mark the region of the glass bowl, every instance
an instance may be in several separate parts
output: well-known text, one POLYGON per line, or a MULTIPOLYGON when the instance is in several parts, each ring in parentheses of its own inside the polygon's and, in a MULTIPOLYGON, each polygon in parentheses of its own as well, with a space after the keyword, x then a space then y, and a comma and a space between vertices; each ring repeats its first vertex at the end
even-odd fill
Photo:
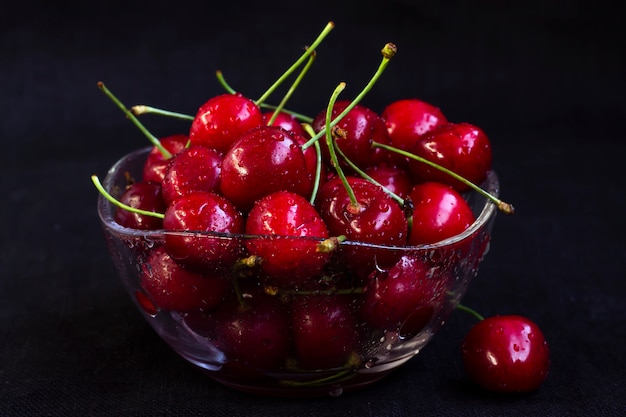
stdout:
MULTIPOLYGON (((231 388, 265 395, 302 397, 328 395, 335 396, 367 385, 379 380, 418 354, 444 324, 465 293, 489 247, 490 235, 497 209, 495 205, 479 194, 473 192, 465 195, 476 216, 476 221, 463 233, 435 244, 410 247, 385 247, 349 241, 341 242, 328 258, 324 268, 304 286, 274 285, 246 252, 246 242, 268 245, 300 245, 306 242, 303 238, 164 231, 144 231, 125 228, 114 221, 115 206, 100 194, 98 201, 98 209, 111 257, 126 289, 141 313, 156 332, 173 350, 213 379, 231 388), (177 265, 167 254, 167 242, 176 239, 236 246, 240 251, 237 257, 225 257, 203 266, 203 270, 187 270, 177 265), (357 274, 343 256, 356 254, 367 260, 394 258, 395 265, 383 268, 370 262, 371 273, 363 274, 367 261, 357 274)), ((111 167, 102 183, 110 194, 118 198, 131 178, 139 178, 150 147, 129 153, 111 167)), ((499 187, 497 175, 492 171, 482 188, 497 196, 499 187)))

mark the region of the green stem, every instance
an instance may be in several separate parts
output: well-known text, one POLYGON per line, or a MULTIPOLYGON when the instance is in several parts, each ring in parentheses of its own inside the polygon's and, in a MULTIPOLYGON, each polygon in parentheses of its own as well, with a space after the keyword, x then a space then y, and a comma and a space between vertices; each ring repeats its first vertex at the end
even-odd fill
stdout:
MULTIPOLYGON (((316 171, 314 181, 313 188, 309 202, 314 205, 319 189, 321 180, 322 166, 322 155, 319 143, 319 141, 315 142, 316 160, 316 171)), ((302 125, 305 131, 310 135, 315 134, 315 133, 311 125, 307 123, 302 125)))
POLYGON ((316 54, 313 50, 307 62, 292 84, 291 86, 283 98, 274 111, 267 125, 272 125, 279 114, 283 109, 285 105, 292 95, 310 68, 315 59, 316 54))
MULTIPOLYGON (((288 114, 292 116, 301 122, 306 123, 312 123, 314 119, 312 117, 284 108, 281 111, 288 114)), ((263 103, 262 103, 259 107, 274 110, 279 106, 263 103)))
POLYGON ((365 179, 374 184, 382 188, 385 193, 387 194, 402 206, 405 206, 405 201, 399 196, 377 181, 350 160, 342 151, 339 146, 336 146, 336 141, 334 141, 335 148, 345 162, 358 174, 365 179))
POLYGON ((227 92, 231 94, 235 94, 238 92, 228 84, 225 79, 221 70, 217 70, 216 72, 216 76, 218 80, 218 81, 227 92))
MULTIPOLYGON (((309 116, 299 113, 295 111, 284 108, 281 109, 281 112, 289 114, 298 120, 302 122, 309 123, 313 123, 313 118, 309 116)), ((222 72, 218 70, 216 73, 218 80, 223 87, 228 93, 236 95, 237 91, 229 85, 226 81, 222 72)), ((279 107, 278 106, 266 103, 260 103, 259 106, 266 109, 275 110, 279 107)))
POLYGON ((359 205, 353 190, 349 184, 344 172, 341 168, 335 150, 334 142, 331 124, 332 110, 337 99, 340 93, 344 90, 346 85, 345 82, 341 82, 336 88, 330 98, 326 112, 325 129, 321 132, 324 132, 327 145, 332 163, 348 195, 350 202, 350 208, 356 209, 359 205))
POLYGON ((265 287, 264 291, 268 294, 277 295, 292 295, 296 296, 319 295, 344 295, 361 294, 365 292, 365 287, 342 288, 340 289, 332 288, 320 290, 307 290, 287 289, 283 289, 275 287, 269 286, 270 287, 265 287))
MULTIPOLYGON (((355 98, 330 124, 331 128, 338 124, 363 98, 372 88, 378 80, 388 65, 391 59, 397 51, 397 49, 395 45, 391 43, 387 43, 381 51, 383 57, 375 73, 367 84, 355 98)), ((302 146, 305 149, 310 146, 324 135, 324 131, 320 131, 317 135, 314 136, 302 146)))
POLYGON ((459 310, 463 311, 472 315, 480 321, 484 320, 484 316, 483 316, 474 310, 461 304, 458 304, 456 308, 459 310))
POLYGON ((334 22, 327 22, 327 24, 315 40, 295 62, 268 88, 269 89, 256 100, 257 105, 264 102, 278 87, 287 78, 311 55, 323 40, 330 32, 334 27, 334 22))
POLYGON ((157 147, 165 159, 170 159, 172 155, 160 142, 158 138, 151 134, 143 125, 121 101, 117 99, 109 89, 105 86, 103 82, 98 82, 97 85, 100 90, 103 91, 106 96, 114 102, 135 125, 150 141, 155 147, 157 147))
POLYGON ((423 163, 448 175, 461 182, 490 200, 497 206, 499 210, 507 214, 514 214, 514 207, 510 204, 505 202, 468 180, 456 173, 438 164, 419 156, 392 146, 376 142, 373 142, 372 146, 382 148, 409 158, 423 163))
POLYGON ((140 116, 146 114, 152 114, 180 119, 185 120, 194 121, 194 116, 177 112, 173 112, 145 105, 136 105, 131 107, 130 111, 136 116, 140 116))
POLYGON ((139 214, 158 218, 163 219, 165 214, 140 209, 129 206, 123 203, 116 199, 108 192, 104 188, 101 183, 99 179, 95 174, 91 176, 92 181, 99 192, 109 201, 116 206, 125 210, 135 213, 139 214))

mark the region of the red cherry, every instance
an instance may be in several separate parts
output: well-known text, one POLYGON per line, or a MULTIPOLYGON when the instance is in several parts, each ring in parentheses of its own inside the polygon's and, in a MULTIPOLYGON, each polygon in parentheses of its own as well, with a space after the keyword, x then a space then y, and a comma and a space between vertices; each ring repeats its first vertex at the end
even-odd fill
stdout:
POLYGON ((292 297, 290 313, 297 363, 300 368, 307 369, 325 369, 344 366, 358 345, 358 331, 357 322, 351 303, 352 297, 343 295, 306 295, 292 297))
POLYGON ((404 254, 396 264, 387 270, 373 273, 366 288, 363 305, 360 310, 360 316, 372 326, 379 329, 399 331, 403 337, 413 336, 421 331, 431 319, 435 311, 439 310, 445 301, 445 297, 448 277, 429 264, 414 256, 404 254))
POLYGON ((168 167, 162 182, 163 192, 163 198, 168 205, 177 198, 195 191, 218 192, 220 180, 222 155, 216 150, 202 146, 195 145, 183 150, 172 159, 168 167))
MULTIPOLYGON (((449 123, 432 130, 419 138, 408 151, 444 167, 473 183, 479 185, 486 179, 492 164, 492 154, 490 142, 485 133, 478 127, 468 123, 449 123)), ((432 181, 442 182, 453 186, 460 191, 467 191, 469 187, 447 174, 416 160, 410 159, 409 168, 415 182, 432 181)))
POLYGON ((364 172, 387 189, 403 199, 408 196, 413 186, 413 183, 407 170, 396 165, 382 163, 366 168, 364 172))
POLYGON ((240 94, 223 94, 211 98, 199 108, 190 128, 190 140, 192 144, 202 145, 225 153, 239 137, 247 131, 263 124, 263 117, 260 108, 251 100, 240 94))
MULTIPOLYGON (((120 202, 133 208, 160 213, 164 213, 166 209, 166 205, 163 199, 161 184, 150 181, 142 181, 129 185, 119 198, 120 202)), ((157 217, 143 215, 120 208, 116 208, 115 215, 115 221, 122 226, 134 229, 143 230, 154 230, 161 229, 163 224, 163 220, 157 217)))
POLYGON ((243 212, 250 211, 255 201, 271 193, 282 190, 294 192, 305 197, 309 196, 313 188, 313 177, 309 171, 305 156, 296 136, 292 133, 276 126, 261 126, 249 131, 238 139, 228 152, 224 156, 222 162, 221 193, 232 202, 243 212))
POLYGON ((389 105, 382 111, 381 115, 385 122, 390 140, 391 145, 402 150, 409 151, 418 138, 437 126, 447 123, 446 118, 440 109, 427 102, 414 98, 397 100, 389 105))
MULTIPOLYGON (((210 311, 223 301, 232 289, 231 281, 220 274, 202 274, 185 269, 175 262, 161 246, 153 250, 142 267, 141 271, 140 284, 148 297, 155 305, 162 309, 183 312, 198 310, 210 311)), ((145 301, 141 305, 146 306, 145 301)))
MULTIPOLYGON (((288 113, 283 112, 279 112, 271 125, 274 126, 279 126, 298 135, 306 137, 306 133, 300 122, 292 115, 288 113)), ((272 117, 275 112, 271 111, 269 112, 263 113, 263 122, 266 126, 272 117)))
POLYGON ((163 228, 169 232, 184 231, 195 233, 166 233, 165 238, 165 246, 169 254, 178 262, 192 268, 205 268, 230 267, 235 260, 242 255, 243 244, 239 238, 222 236, 218 234, 238 234, 244 232, 244 222, 241 213, 227 200, 223 197, 213 193, 197 191, 178 198, 167 208, 163 221, 163 228))
POLYGON ((276 297, 268 295, 256 289, 252 291, 246 291, 242 293, 243 305, 235 297, 229 300, 216 310, 214 317, 215 322, 214 333, 216 347, 222 351, 227 357, 228 361, 239 361, 257 368, 269 370, 280 369, 283 365, 290 351, 289 327, 288 316, 282 303, 276 297))
MULTIPOLYGON (((344 135, 336 138, 336 144, 350 161, 362 169, 369 166, 375 165, 382 160, 385 151, 372 146, 373 142, 388 144, 389 140, 385 124, 381 117, 372 110, 361 105, 356 105, 336 126, 341 129, 344 135)), ((315 117, 312 126, 316 132, 324 131, 326 123, 326 109, 315 117)), ((333 107, 332 118, 337 117, 351 103, 347 101, 337 101, 333 107)), ((330 165, 331 163, 326 140, 322 137, 321 146, 326 163, 330 165)), ((343 162, 341 166, 348 167, 343 162)))
MULTIPOLYGON (((371 244, 397 246, 406 246, 408 226, 406 218, 402 209, 395 201, 378 186, 367 180, 355 177, 347 177, 348 182, 356 198, 356 205, 352 204, 348 192, 339 178, 334 178, 328 181, 320 190, 317 200, 317 207, 332 236, 346 236, 347 240, 371 244)), ((386 267, 394 264, 400 256, 399 251, 394 251, 357 245, 342 245, 340 251, 346 262, 346 266, 357 276, 366 277, 376 267, 386 267)))
MULTIPOLYGON (((144 163, 142 177, 144 181, 151 181, 161 183, 169 164, 170 160, 164 158, 159 148, 154 145, 148 155, 146 162, 144 163)), ((162 138, 159 141, 164 148, 170 152, 173 156, 183 151, 189 139, 188 135, 182 134, 177 134, 162 138)))
POLYGON ((488 317, 480 321, 468 332, 461 345, 463 365, 470 379, 487 390, 501 392, 525 392, 535 390, 541 385, 548 375, 550 361, 548 345, 543 334, 537 325, 529 319, 518 315, 488 317))
POLYGON ((458 192, 448 185, 436 182, 427 182, 413 186, 410 197, 413 205, 412 225, 408 241, 408 245, 432 244, 454 236, 466 230, 474 221, 475 217, 469 205, 458 192))
POLYGON ((321 217, 311 203, 303 197, 295 193, 284 191, 280 191, 271 194, 257 201, 248 216, 246 223, 246 234, 253 235, 265 235, 269 237, 246 239, 246 245, 250 253, 262 258, 261 267, 268 277, 264 280, 264 284, 289 287, 305 285, 309 279, 315 276, 321 271, 329 257, 329 253, 318 252, 319 238, 328 238, 328 231, 321 217), (295 239, 283 237, 297 237, 295 239))

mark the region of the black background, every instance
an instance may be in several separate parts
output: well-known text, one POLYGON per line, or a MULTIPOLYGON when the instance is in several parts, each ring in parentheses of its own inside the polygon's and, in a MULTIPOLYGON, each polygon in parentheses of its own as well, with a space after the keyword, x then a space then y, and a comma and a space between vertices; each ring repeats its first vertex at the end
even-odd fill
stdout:
MULTIPOLYGON (((0 415, 108 416, 193 415, 242 416, 410 416, 414 415, 471 416, 609 416, 626 414, 625 196, 624 177, 626 95, 624 7, 596 1, 477 1, 285 2, 204 2, 68 1, 0 4, 0 239, 0 415), (481 126, 491 138, 503 198, 517 206, 516 215, 497 217, 491 250, 463 302, 486 315, 518 313, 529 317, 540 325, 552 347, 551 376, 537 392, 520 395, 493 395, 474 388, 464 377, 457 347, 474 319, 456 312, 438 336, 412 361, 376 385, 336 398, 300 400, 257 397, 225 388, 210 380, 174 354, 145 323, 124 292, 106 252, 95 209, 96 193, 88 177, 93 173, 103 174, 116 159, 148 142, 95 86, 102 79, 126 104, 146 104, 191 114, 210 96, 223 92, 214 75, 219 68, 235 88, 256 99, 331 19, 337 26, 318 50, 318 60, 289 105, 311 116, 321 110, 338 81, 348 82, 345 98, 357 93, 380 62, 379 49, 387 42, 395 42, 400 50, 381 79, 363 103, 378 111, 393 100, 414 96, 438 104, 451 121, 467 121, 481 126)), ((187 130, 185 122, 149 116, 143 121, 158 136, 187 130)))

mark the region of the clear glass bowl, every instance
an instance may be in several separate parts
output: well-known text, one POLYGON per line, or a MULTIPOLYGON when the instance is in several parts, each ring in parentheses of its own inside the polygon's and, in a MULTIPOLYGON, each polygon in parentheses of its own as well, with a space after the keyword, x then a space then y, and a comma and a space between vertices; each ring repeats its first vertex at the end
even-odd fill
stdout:
MULTIPOLYGON (((176 352, 215 380, 227 386, 244 391, 275 396, 333 396, 365 386, 381 379, 416 355, 440 329, 460 301, 489 247, 490 235, 497 209, 493 203, 477 193, 468 193, 466 197, 478 220, 464 233, 436 244, 413 247, 383 247, 348 241, 341 243, 309 288, 280 288, 268 284, 263 273, 239 260, 206 265, 205 271, 192 271, 207 277, 209 284, 192 280, 177 288, 179 299, 188 300, 184 308, 167 302, 168 291, 157 293, 150 283, 172 272, 172 266, 159 266, 154 263, 167 260, 164 249, 167 239, 176 238, 218 240, 225 244, 235 243, 244 248, 246 239, 259 239, 263 242, 284 242, 285 237, 212 234, 208 233, 135 230, 120 226, 114 219, 115 207, 101 195, 98 200, 98 211, 112 259, 125 287, 143 316, 163 340, 176 352), (374 267, 371 275, 355 277, 342 256, 345 252, 357 253, 361 251, 398 259, 398 266, 384 269, 374 267), (387 285, 387 291, 380 291, 382 300, 372 295, 387 285), (385 300, 386 292, 398 292, 385 300)), ((102 183, 115 198, 123 192, 129 178, 139 178, 149 147, 127 154, 109 170, 102 183)), ((497 197, 499 190, 498 177, 492 172, 482 187, 497 197)), ((241 249, 241 259, 246 259, 245 249, 241 249)))

